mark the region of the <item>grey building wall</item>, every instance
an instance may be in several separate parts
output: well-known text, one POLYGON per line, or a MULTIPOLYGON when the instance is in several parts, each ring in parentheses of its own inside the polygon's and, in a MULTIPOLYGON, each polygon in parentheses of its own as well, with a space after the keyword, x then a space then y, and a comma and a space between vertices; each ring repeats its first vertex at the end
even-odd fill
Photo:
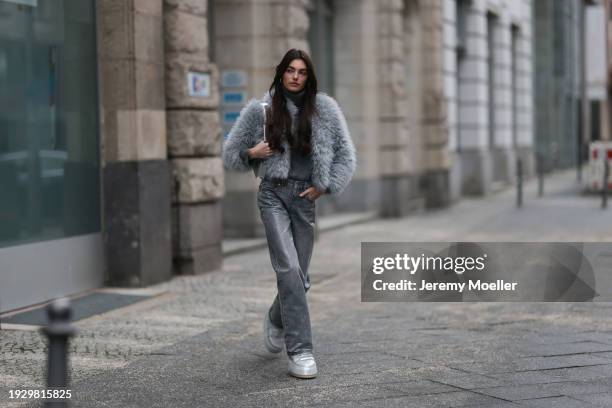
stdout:
POLYGON ((533 136, 531 112, 533 107, 532 96, 532 1, 480 0, 445 1, 444 44, 445 94, 449 105, 450 148, 452 157, 451 194, 453 198, 473 194, 484 194, 514 182, 516 158, 521 158, 528 174, 532 173, 532 144, 533 136))
POLYGON ((377 7, 385 6, 385 1, 367 0, 333 0, 332 4, 334 13, 333 27, 334 59, 334 94, 346 118, 357 153, 358 166, 352 181, 341 196, 325 196, 317 203, 319 215, 345 211, 379 211, 382 199, 381 194, 379 140, 376 136, 379 132, 378 115, 385 109, 384 105, 385 101, 379 93, 380 85, 379 80, 382 67, 378 65, 377 50, 378 44, 377 39, 381 32, 377 22, 377 7))
POLYGON ((420 2, 423 12, 423 44, 425 48, 422 61, 423 73, 422 112, 421 124, 423 145, 422 152, 424 163, 424 172, 422 178, 422 190, 428 207, 440 207, 450 204, 450 176, 451 158, 449 148, 450 139, 449 102, 445 95, 445 77, 444 28, 444 9, 447 1, 439 0, 437 1, 424 1, 420 2))
POLYGON ((378 126, 379 159, 381 171, 381 201, 380 214, 386 217, 395 217, 408 214, 423 207, 424 203, 420 193, 420 180, 422 169, 420 150, 422 145, 421 132, 422 93, 421 89, 423 70, 421 63, 423 50, 422 37, 421 10, 415 2, 380 2, 378 9, 378 53, 379 85, 377 91, 379 103, 378 126))

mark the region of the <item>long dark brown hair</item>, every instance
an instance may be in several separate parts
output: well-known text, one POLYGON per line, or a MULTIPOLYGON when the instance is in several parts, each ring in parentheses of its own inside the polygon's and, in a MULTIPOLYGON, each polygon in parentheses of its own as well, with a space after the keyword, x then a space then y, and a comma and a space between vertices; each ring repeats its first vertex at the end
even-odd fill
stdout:
POLYGON ((317 82, 313 64, 310 57, 305 51, 297 49, 291 49, 285 55, 279 64, 277 65, 274 79, 270 87, 270 92, 274 91, 272 99, 272 107, 268 114, 269 116, 267 134, 267 138, 270 148, 285 151, 280 144, 284 136, 292 148, 296 148, 305 153, 309 153, 311 147, 310 143, 311 135, 311 120, 316 110, 315 104, 317 91, 317 82), (292 119, 286 106, 286 100, 283 93, 283 76, 289 65, 294 59, 299 59, 303 60, 307 68, 307 78, 304 90, 303 103, 299 110, 297 117, 298 121, 296 136, 291 134, 292 119))

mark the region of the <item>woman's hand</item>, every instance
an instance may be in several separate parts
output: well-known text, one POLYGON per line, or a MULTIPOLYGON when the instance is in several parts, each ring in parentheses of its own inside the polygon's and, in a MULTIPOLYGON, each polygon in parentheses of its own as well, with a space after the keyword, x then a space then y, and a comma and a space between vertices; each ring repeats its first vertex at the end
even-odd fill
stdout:
POLYGON ((248 150, 249 158, 254 158, 263 159, 267 158, 273 154, 274 154, 274 150, 270 149, 268 143, 264 141, 260 141, 258 144, 248 150))
POLYGON ((316 189, 316 187, 312 186, 307 189, 298 195, 301 197, 305 196, 312 201, 314 201, 320 197, 323 193, 316 189))

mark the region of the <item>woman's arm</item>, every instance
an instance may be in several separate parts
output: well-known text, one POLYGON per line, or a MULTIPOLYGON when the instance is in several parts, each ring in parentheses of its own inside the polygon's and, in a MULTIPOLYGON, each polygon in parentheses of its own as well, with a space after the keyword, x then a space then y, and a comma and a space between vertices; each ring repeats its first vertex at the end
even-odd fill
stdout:
POLYGON ((326 193, 335 194, 341 193, 349 183, 354 173, 356 166, 356 154, 354 145, 352 141, 346 120, 339 106, 334 100, 330 98, 332 107, 333 114, 330 119, 335 130, 335 135, 333 147, 334 155, 330 171, 330 182, 326 193))
POLYGON ((255 145, 257 140, 262 137, 263 131, 263 112, 257 100, 253 99, 242 109, 238 118, 234 124, 223 146, 222 156, 225 168, 230 170, 243 171, 248 171, 251 167, 251 160, 248 154, 248 150, 255 145))

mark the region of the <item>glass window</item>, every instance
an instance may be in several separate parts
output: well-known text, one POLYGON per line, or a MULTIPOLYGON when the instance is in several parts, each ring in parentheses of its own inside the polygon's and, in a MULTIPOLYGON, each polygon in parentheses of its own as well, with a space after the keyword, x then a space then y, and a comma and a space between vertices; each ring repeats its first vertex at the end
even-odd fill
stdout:
POLYGON ((566 20, 565 14, 566 10, 566 6, 565 2, 557 2, 553 2, 553 50, 554 62, 553 60, 554 74, 557 76, 564 76, 567 62, 567 58, 566 54, 567 44, 566 36, 570 33, 566 26, 565 28, 566 20))
POLYGON ((495 103, 495 73, 496 69, 495 50, 495 40, 497 25, 497 17, 491 13, 487 13, 487 31, 488 53, 487 62, 488 60, 488 134, 489 132, 488 144, 489 148, 493 148, 495 143, 496 116, 495 113, 496 108, 495 103))
POLYGON ((60 238, 100 231, 99 153, 98 136, 96 64, 95 9, 93 0, 0 0, 0 247, 35 241, 60 238))
POLYGON ((519 56, 518 47, 518 43, 520 36, 520 31, 518 26, 512 24, 511 29, 511 52, 512 56, 511 65, 511 79, 512 101, 512 143, 514 148, 517 148, 518 128, 518 95, 519 91, 518 86, 518 60, 519 56))
POLYGON ((208 42, 208 53, 209 61, 213 62, 216 61, 215 52, 216 52, 215 33, 215 15, 216 7, 215 0, 207 0, 207 15, 206 22, 207 26, 208 42))
POLYGON ((311 51, 311 57, 315 66, 317 77, 319 90, 334 96, 334 86, 333 37, 333 5, 331 0, 314 0, 309 11, 309 25, 308 38, 311 51))
POLYGON ((469 0, 459 0, 456 5, 456 30, 457 48, 457 52, 459 56, 463 56, 466 52, 467 32, 467 21, 469 10, 470 5, 469 0))
POLYGON ((601 106, 600 101, 596 100, 592 100, 590 103, 590 115, 591 141, 597 141, 601 140, 601 106))

